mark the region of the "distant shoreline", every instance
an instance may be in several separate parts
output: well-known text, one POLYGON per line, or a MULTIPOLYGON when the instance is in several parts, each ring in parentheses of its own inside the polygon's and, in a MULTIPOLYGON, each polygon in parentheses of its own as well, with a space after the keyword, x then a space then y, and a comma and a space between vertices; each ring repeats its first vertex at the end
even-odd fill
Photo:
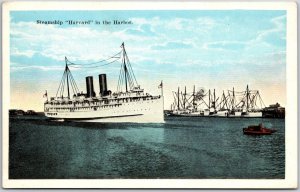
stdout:
POLYGON ((44 112, 37 112, 33 110, 29 110, 15 109, 9 109, 9 115, 14 116, 21 116, 26 115, 24 116, 29 115, 44 115, 44 112))

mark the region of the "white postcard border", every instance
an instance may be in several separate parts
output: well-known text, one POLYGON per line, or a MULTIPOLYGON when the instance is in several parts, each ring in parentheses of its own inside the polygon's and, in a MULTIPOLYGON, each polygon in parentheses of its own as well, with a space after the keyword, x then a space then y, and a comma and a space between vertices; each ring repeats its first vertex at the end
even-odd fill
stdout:
POLYGON ((2 51, 3 55, 2 88, 3 97, 2 104, 2 116, 3 120, 2 125, 2 138, 3 146, 2 150, 3 154, 2 158, 2 184, 4 188, 296 188, 298 179, 297 176, 298 165, 297 158, 297 137, 298 133, 297 126, 298 105, 297 100, 297 4, 292 2, 158 2, 60 2, 9 2, 3 4, 2 51), (286 148, 285 155, 286 159, 285 174, 285 179, 34 179, 8 179, 8 162, 9 128, 8 123, 9 119, 8 114, 10 99, 10 88, 9 65, 10 61, 9 52, 10 43, 9 45, 10 23, 9 12, 13 10, 235 10, 233 9, 246 10, 287 10, 287 64, 286 68, 287 96, 285 136, 286 148))

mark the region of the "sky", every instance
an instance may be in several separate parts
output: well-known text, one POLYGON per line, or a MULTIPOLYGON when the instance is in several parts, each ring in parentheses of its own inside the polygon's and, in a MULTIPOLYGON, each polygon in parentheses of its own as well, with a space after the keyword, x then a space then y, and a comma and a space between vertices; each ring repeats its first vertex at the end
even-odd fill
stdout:
MULTIPOLYGON (((124 42, 129 59, 139 85, 152 95, 160 94, 161 90, 157 88, 162 79, 165 102, 165 109, 169 109, 173 99, 172 91, 176 91, 179 86, 182 91, 186 85, 188 93, 192 91, 194 85, 206 89, 216 89, 216 94, 221 96, 222 92, 234 88, 238 91, 244 91, 248 84, 250 89, 258 90, 266 106, 278 102, 284 107, 286 103, 286 11, 274 10, 203 10, 133 11, 113 11, 10 11, 10 108, 18 109, 42 111, 44 100, 43 95, 47 89, 48 96, 55 96, 65 67, 65 56, 73 63, 90 63, 107 58, 121 51, 120 45, 124 42), (131 21, 131 24, 113 25, 102 25, 103 20, 108 21, 118 20, 131 21), (37 20, 46 21, 58 20, 63 22, 63 25, 53 24, 37 24, 37 20), (79 21, 94 21, 89 24, 80 24, 70 25, 64 22, 68 20, 79 21), (102 24, 94 24, 97 20, 102 24)), ((93 76, 95 92, 99 93, 98 74, 103 73, 107 74, 108 87, 112 92, 116 91, 120 66, 118 62, 95 69, 91 68, 80 69, 69 67, 80 90, 86 93, 85 76, 93 76)))

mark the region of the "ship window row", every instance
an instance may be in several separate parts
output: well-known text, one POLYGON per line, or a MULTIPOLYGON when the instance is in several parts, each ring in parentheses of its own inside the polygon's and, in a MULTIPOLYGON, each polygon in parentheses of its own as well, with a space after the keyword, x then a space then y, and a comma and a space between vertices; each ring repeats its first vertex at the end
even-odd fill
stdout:
POLYGON ((119 107, 122 105, 118 104, 114 104, 116 105, 106 105, 102 106, 88 107, 83 107, 67 108, 50 108, 46 109, 46 111, 53 110, 61 110, 65 111, 84 110, 96 110, 100 108, 110 108, 119 107))
POLYGON ((48 113, 48 115, 52 116, 53 115, 57 115, 57 113, 48 113))
MULTIPOLYGON (((48 111, 71 111, 69 112, 78 111, 82 111, 93 110, 95 111, 101 108, 108 109, 106 108, 110 108, 119 107, 121 105, 117 105, 111 106, 113 105, 106 105, 108 106, 92 107, 88 107, 72 108, 49 108, 45 110, 48 111)), ((151 110, 149 109, 143 109, 146 110, 151 110)), ((135 111, 140 111, 138 110, 132 110, 135 111)), ((141 111, 143 110, 142 108, 141 111)), ((125 112, 124 110, 123 112, 125 112)), ((51 114, 50 112, 49 114, 51 114)))
POLYGON ((112 113, 120 113, 129 112, 133 112, 144 111, 142 110, 146 111, 148 110, 149 112, 150 110, 150 108, 146 109, 134 110, 120 111, 115 111, 112 113))
MULTIPOLYGON (((92 109, 97 110, 99 108, 109 108, 118 107, 122 105, 120 104, 116 104, 112 105, 108 105, 98 106, 80 107, 67 107, 59 108, 55 108, 49 107, 51 108, 46 108, 45 112, 46 111, 53 110, 65 110, 69 111, 70 109, 70 111, 79 110, 85 110, 92 109)), ((150 102, 153 103, 153 101, 150 102)), ((147 103, 149 103, 148 101, 147 103)))

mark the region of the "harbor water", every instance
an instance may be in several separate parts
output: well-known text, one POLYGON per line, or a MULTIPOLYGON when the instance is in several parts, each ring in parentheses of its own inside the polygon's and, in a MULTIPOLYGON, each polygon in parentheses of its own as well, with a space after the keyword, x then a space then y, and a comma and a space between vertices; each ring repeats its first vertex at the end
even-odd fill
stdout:
POLYGON ((108 123, 86 123, 51 121, 42 116, 17 116, 10 118, 9 131, 9 179, 80 179, 113 178, 175 178, 216 179, 220 178, 225 179, 233 178, 240 179, 257 179, 261 178, 274 179, 284 179, 285 175, 285 119, 247 118, 219 118, 197 117, 166 117, 166 122, 162 124, 108 123), (244 135, 241 129, 250 125, 257 125, 262 122, 267 128, 274 128, 278 131, 271 135, 258 136, 244 135))

